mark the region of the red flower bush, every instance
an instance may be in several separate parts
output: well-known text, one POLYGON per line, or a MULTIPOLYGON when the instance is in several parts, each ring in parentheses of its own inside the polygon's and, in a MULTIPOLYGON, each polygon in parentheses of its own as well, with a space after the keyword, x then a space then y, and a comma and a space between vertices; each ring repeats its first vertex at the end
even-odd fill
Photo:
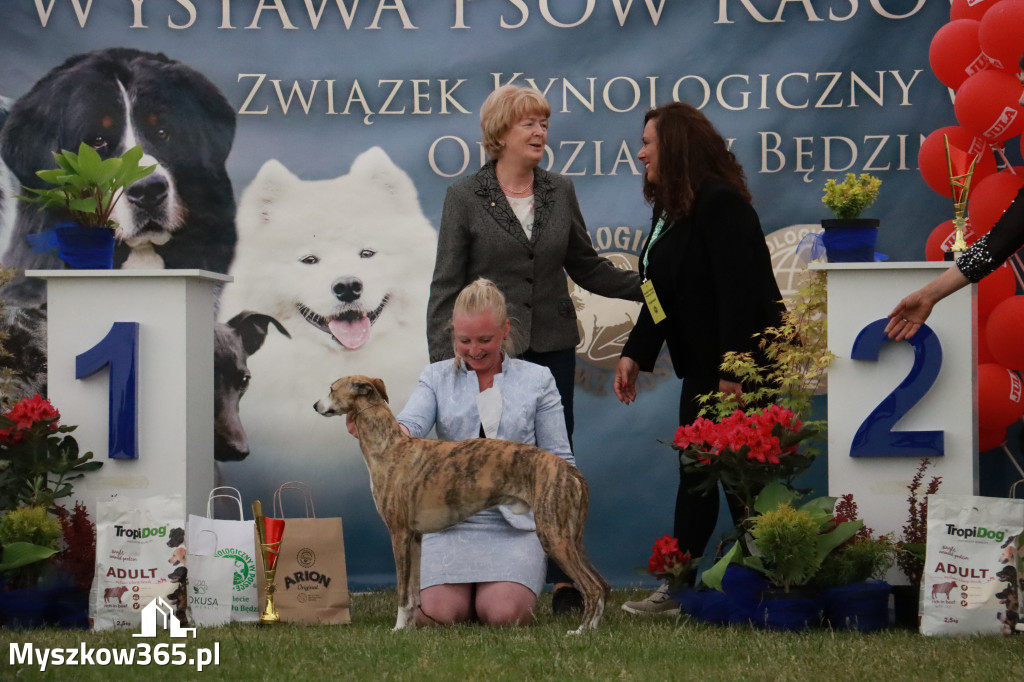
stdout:
POLYGON ((102 462, 92 462, 92 452, 80 454, 77 442, 70 434, 76 427, 59 424, 60 413, 49 401, 36 395, 21 400, 0 417, 0 511, 14 509, 20 506, 42 506, 55 512, 54 500, 71 495, 72 482, 82 477, 83 473, 101 468, 102 462))
POLYGON ((683 553, 680 549, 676 538, 666 535, 656 540, 652 548, 652 555, 649 560, 648 571, 659 580, 666 579, 671 586, 681 587, 687 580, 691 572, 696 566, 690 553, 683 553))
POLYGON ((42 428, 55 432, 58 428, 59 411, 48 401, 37 394, 33 397, 23 399, 2 416, 11 423, 7 428, 0 429, 0 443, 14 444, 22 441, 38 422, 42 428))
POLYGON ((813 460, 813 455, 798 453, 798 445, 802 440, 817 434, 817 430, 804 425, 792 411, 777 404, 748 414, 738 410, 716 422, 700 417, 691 424, 678 427, 672 444, 679 452, 684 470, 691 480, 698 481, 691 489, 704 494, 714 494, 720 480, 726 493, 738 499, 749 513, 757 495, 770 481, 780 481, 790 487, 794 477, 808 468, 813 460))

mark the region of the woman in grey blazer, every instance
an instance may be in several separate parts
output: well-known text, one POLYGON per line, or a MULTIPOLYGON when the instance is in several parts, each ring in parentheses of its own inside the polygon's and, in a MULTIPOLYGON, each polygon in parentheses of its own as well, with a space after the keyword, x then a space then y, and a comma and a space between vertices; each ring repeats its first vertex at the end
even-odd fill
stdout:
MULTIPOLYGON (((586 228, 571 180, 537 167, 545 156, 550 106, 541 94, 533 89, 507 85, 492 92, 481 107, 482 142, 491 160, 477 172, 450 186, 444 203, 427 315, 428 341, 431 362, 454 357, 449 323, 456 297, 463 287, 481 277, 491 280, 505 294, 509 311, 521 334, 515 346, 516 356, 550 368, 562 401, 570 444, 573 430, 573 390, 575 375, 575 349, 579 341, 575 307, 569 295, 566 274, 583 289, 603 296, 641 301, 640 281, 637 272, 620 269, 595 251, 586 228)), ((569 579, 559 575, 556 579, 556 611, 562 586, 569 579)))

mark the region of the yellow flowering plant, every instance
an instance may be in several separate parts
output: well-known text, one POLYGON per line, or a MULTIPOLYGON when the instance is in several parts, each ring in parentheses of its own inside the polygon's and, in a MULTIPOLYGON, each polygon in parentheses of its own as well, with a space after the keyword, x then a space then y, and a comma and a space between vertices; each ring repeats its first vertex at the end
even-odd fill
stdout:
POLYGON ((858 176, 853 173, 847 173, 844 180, 838 183, 833 179, 828 179, 825 184, 822 201, 835 215, 839 219, 857 219, 863 211, 874 203, 878 195, 882 181, 867 173, 863 173, 858 176))

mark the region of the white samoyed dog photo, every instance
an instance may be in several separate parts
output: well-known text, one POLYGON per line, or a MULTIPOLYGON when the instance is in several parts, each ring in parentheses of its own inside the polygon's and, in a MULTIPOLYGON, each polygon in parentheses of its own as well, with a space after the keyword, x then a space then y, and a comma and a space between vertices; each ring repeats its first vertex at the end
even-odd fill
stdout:
POLYGON ((276 159, 267 161, 241 196, 237 216, 239 240, 230 274, 235 280, 225 286, 219 308, 222 321, 246 309, 275 317, 291 335, 268 334, 262 349, 247 361, 252 381, 238 411, 252 451, 245 461, 219 464, 219 481, 240 488, 247 499, 270 501, 270 495, 283 481, 302 480, 314 487, 320 516, 352 512, 357 500, 366 506, 358 514, 374 514, 357 440, 347 434, 344 423, 322 417, 312 407, 335 379, 348 374, 364 374, 384 379, 394 413, 400 412, 428 359, 426 340, 426 310, 437 240, 436 232, 423 213, 413 181, 377 146, 358 155, 348 174, 325 180, 301 180, 276 159))

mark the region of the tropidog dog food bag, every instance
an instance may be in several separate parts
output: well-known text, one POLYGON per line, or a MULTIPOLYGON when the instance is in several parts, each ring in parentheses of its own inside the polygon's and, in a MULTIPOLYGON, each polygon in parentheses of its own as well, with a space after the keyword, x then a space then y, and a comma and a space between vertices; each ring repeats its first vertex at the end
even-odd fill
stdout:
MULTIPOLYGON (((342 523, 341 517, 317 518, 308 486, 298 481, 282 484, 274 494, 274 516, 286 520, 276 565, 275 588, 275 605, 282 622, 317 624, 348 624, 350 620, 350 598, 347 582, 342 523), (282 505, 282 492, 292 490, 292 496, 301 496, 305 503, 305 516, 285 517, 282 505)), ((261 613, 265 605, 265 576, 261 560, 257 568, 261 613)))
POLYGON ((1024 500, 958 495, 929 495, 925 569, 922 582, 921 633, 931 635, 1011 634, 1019 620, 1018 545, 1024 525, 1024 500))
POLYGON ((118 495, 97 501, 96 544, 96 570, 90 594, 90 615, 94 630, 118 628, 139 630, 143 610, 157 597, 167 605, 159 605, 161 610, 170 609, 183 625, 188 625, 187 581, 184 502, 180 495, 166 495, 132 499, 118 495))

